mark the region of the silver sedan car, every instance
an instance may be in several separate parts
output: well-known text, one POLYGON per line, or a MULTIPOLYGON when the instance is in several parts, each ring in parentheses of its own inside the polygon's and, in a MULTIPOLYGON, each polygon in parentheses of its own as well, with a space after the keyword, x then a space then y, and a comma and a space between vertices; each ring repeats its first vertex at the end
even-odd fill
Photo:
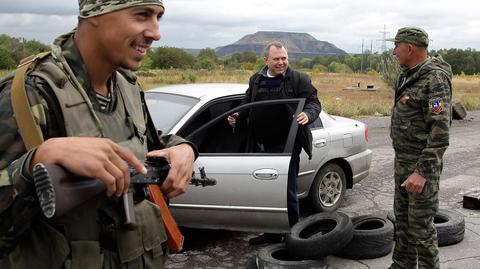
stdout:
MULTIPOLYGON (((249 85, 243 84, 188 84, 161 87, 147 91, 145 97, 156 128, 167 134, 176 134, 188 139, 196 145, 200 153, 196 163, 195 178, 217 183, 212 186, 191 186, 186 193, 170 201, 170 209, 178 224, 185 227, 261 232, 285 232, 289 230, 287 211, 287 177, 290 158, 298 127, 296 121, 292 119, 291 128, 282 153, 256 153, 245 150, 248 137, 246 128, 229 125, 226 119, 232 113, 250 110, 258 106, 289 106, 296 114, 302 111, 304 99, 291 99, 255 102, 239 106, 249 85)), ((298 195, 300 199, 307 199, 317 211, 334 211, 340 206, 346 189, 368 176, 373 152, 367 148, 368 130, 366 125, 358 121, 342 117, 332 116, 322 111, 319 117, 310 126, 313 137, 313 155, 311 161, 302 150, 298 183, 298 195)))

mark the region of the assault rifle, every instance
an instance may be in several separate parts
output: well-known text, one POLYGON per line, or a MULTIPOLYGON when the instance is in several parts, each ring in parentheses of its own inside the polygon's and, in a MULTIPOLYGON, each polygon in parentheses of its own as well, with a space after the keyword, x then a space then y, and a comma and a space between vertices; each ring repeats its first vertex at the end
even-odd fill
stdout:
MULTIPOLYGON (((36 191, 41 209, 44 215, 48 218, 59 217, 98 194, 105 191, 106 187, 102 181, 86 177, 74 175, 59 165, 38 163, 33 167, 33 175, 36 191)), ((149 198, 149 191, 148 186, 151 184, 161 186, 168 174, 170 167, 169 163, 162 157, 156 157, 154 158, 147 158, 143 163, 147 169, 147 175, 140 174, 133 168, 129 166, 129 171, 131 180, 128 192, 122 195, 124 216, 125 221, 124 224, 127 229, 135 229, 136 225, 136 221, 133 207, 134 201, 139 201, 149 198)), ((201 178, 196 178, 192 176, 191 184, 198 186, 216 185, 216 181, 206 177, 204 170, 200 168, 200 172, 201 178)))

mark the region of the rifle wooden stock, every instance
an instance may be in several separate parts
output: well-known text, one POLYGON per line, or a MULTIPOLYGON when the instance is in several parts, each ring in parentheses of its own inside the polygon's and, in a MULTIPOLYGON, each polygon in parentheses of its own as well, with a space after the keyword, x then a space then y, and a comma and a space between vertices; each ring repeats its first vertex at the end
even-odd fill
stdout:
POLYGON ((168 240, 168 245, 171 253, 177 253, 181 251, 183 247, 184 237, 178 227, 175 221, 171 215, 162 193, 158 185, 150 185, 148 186, 150 201, 154 202, 160 208, 165 229, 167 234, 168 240))

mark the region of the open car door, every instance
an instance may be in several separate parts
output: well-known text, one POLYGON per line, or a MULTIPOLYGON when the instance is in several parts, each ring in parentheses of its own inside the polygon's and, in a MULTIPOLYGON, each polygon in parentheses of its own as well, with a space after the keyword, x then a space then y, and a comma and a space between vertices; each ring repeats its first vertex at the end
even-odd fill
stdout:
POLYGON ((196 162, 195 177, 201 177, 199 170, 203 167, 206 178, 216 180, 216 185, 204 187, 190 186, 186 193, 175 198, 170 201, 170 210, 179 226, 199 228, 262 232, 285 232, 290 230, 288 221, 287 208, 287 182, 289 165, 298 127, 296 116, 302 111, 304 104, 304 99, 289 99, 254 102, 230 109, 232 102, 231 98, 227 100, 216 100, 208 104, 191 118, 178 133, 196 145, 200 153, 199 157, 196 162), (290 128, 283 152, 277 153, 260 153, 248 150, 248 126, 230 126, 227 121, 227 116, 235 112, 246 113, 260 106, 287 106, 292 113, 290 128))

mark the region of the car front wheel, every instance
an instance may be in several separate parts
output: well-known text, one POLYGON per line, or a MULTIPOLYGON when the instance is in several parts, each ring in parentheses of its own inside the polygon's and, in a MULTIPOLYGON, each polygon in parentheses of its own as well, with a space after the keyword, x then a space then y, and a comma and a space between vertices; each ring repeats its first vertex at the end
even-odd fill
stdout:
POLYGON ((339 208, 345 194, 346 188, 346 178, 345 173, 342 168, 338 165, 334 163, 330 163, 321 168, 321 169, 317 175, 311 188, 310 195, 313 206, 317 211, 322 212, 330 212, 334 211, 339 208))

